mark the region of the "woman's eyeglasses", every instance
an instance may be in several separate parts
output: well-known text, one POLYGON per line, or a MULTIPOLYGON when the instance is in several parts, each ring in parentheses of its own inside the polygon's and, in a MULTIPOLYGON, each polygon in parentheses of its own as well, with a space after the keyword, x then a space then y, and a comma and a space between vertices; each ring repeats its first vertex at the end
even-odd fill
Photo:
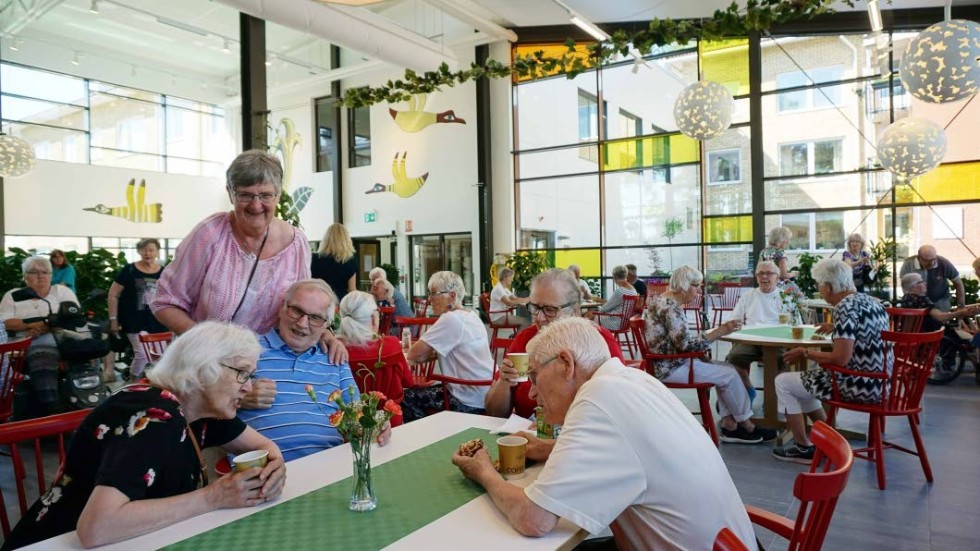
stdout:
POLYGON ((286 312, 290 319, 294 321, 300 321, 305 316, 306 316, 311 327, 320 327, 324 325, 327 319, 319 315, 309 313, 293 305, 287 305, 286 312))
POLYGON ((269 204, 274 202, 279 195, 279 193, 261 193, 257 194, 245 192, 235 192, 234 196, 237 202, 243 204, 248 204, 257 199, 264 204, 269 204))
POLYGON ((49 271, 39 270, 30 270, 24 273, 26 274, 26 275, 38 277, 39 276, 51 276, 53 272, 49 271))
POLYGON ((236 379, 239 384, 244 384, 250 381, 254 382, 257 378, 254 373, 246 370, 237 368, 229 365, 221 364, 222 366, 232 370, 236 372, 236 379))

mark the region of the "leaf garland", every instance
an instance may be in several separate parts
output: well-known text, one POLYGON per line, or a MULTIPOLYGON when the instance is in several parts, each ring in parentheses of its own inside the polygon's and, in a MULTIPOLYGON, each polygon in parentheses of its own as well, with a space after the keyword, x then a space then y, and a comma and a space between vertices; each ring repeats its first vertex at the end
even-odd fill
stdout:
MULTIPOLYGON (((510 66, 490 58, 483 64, 473 62, 468 69, 453 71, 444 62, 437 70, 420 73, 407 68, 402 78, 387 81, 383 86, 352 88, 347 90, 340 101, 348 108, 366 107, 378 103, 396 103, 409 100, 415 94, 427 94, 483 77, 492 78, 535 78, 557 74, 565 74, 567 78, 572 78, 619 55, 625 57, 634 49, 646 56, 654 47, 675 44, 684 45, 696 40, 708 41, 747 36, 752 32, 767 32, 773 25, 802 20, 809 20, 821 14, 834 12, 831 6, 838 0, 748 0, 742 9, 735 0, 725 10, 716 10, 711 18, 674 20, 653 18, 645 29, 632 33, 619 29, 612 33, 610 40, 580 47, 570 38, 564 42, 567 49, 561 56, 549 57, 540 51, 516 57, 510 66)), ((853 0, 840 0, 845 6, 854 7, 853 0)))

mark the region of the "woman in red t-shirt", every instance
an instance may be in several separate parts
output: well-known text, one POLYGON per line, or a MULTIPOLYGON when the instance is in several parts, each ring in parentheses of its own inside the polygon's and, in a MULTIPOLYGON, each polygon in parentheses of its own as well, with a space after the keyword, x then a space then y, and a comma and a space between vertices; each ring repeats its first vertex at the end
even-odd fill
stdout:
MULTIPOLYGON (((377 390, 398 403, 402 401, 404 388, 411 388, 414 384, 413 376, 402 351, 401 344, 396 336, 378 336, 379 315, 376 302, 372 295, 361 291, 354 291, 347 294, 340 303, 340 311, 341 319, 337 337, 344 342, 348 350, 350 366, 361 392, 365 392, 365 380, 372 382, 370 390, 377 390), (391 366, 389 375, 376 370, 384 365, 391 366)), ((402 425, 402 415, 391 418, 392 427, 402 425)))

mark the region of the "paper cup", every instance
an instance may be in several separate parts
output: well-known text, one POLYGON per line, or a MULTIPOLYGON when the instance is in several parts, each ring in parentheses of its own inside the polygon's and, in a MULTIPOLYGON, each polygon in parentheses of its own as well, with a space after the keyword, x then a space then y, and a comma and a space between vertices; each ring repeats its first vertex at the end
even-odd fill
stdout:
POLYGON ((799 326, 795 326, 791 328, 791 334, 793 339, 798 340, 802 340, 804 336, 804 328, 799 326))
POLYGON ((256 450, 235 456, 233 460, 236 472, 242 472, 254 467, 265 467, 268 460, 268 450, 256 450))
POLYGON ((506 358, 510 360, 518 373, 518 377, 513 380, 517 382, 523 382, 528 380, 529 358, 529 354, 525 353, 507 353, 506 358))
POLYGON ((791 322, 791 317, 789 313, 779 313, 778 316, 779 323, 783 325, 787 325, 791 322))
POLYGON ((500 465, 500 472, 505 479, 521 479, 525 474, 525 463, 528 440, 524 437, 509 435, 497 439, 498 450, 498 454, 500 465))

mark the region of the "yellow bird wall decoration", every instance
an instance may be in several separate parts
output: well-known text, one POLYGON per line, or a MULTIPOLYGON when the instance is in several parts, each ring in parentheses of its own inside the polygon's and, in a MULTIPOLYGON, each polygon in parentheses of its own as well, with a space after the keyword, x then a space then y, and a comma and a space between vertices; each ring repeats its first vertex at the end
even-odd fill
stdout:
POLYGON ((145 199, 146 181, 141 179, 138 191, 136 190, 135 179, 131 179, 126 187, 126 206, 111 207, 101 204, 82 210, 121 218, 132 222, 145 223, 160 223, 162 219, 162 203, 146 204, 145 199))
POLYGON ((392 175, 395 181, 391 184, 387 185, 376 183, 371 190, 364 192, 367 194, 375 193, 392 192, 398 196, 403 198, 407 198, 412 196, 420 190, 425 183, 429 173, 427 172, 418 177, 408 178, 405 167, 407 155, 407 151, 402 154, 401 159, 396 151, 392 165, 392 175))
POLYGON ((389 107, 389 113, 399 128, 407 132, 418 132, 433 124, 440 123, 454 123, 465 124, 465 120, 456 116, 453 110, 449 110, 439 113, 423 111, 427 98, 426 94, 418 94, 411 97, 408 101, 409 109, 405 111, 398 111, 389 107))

